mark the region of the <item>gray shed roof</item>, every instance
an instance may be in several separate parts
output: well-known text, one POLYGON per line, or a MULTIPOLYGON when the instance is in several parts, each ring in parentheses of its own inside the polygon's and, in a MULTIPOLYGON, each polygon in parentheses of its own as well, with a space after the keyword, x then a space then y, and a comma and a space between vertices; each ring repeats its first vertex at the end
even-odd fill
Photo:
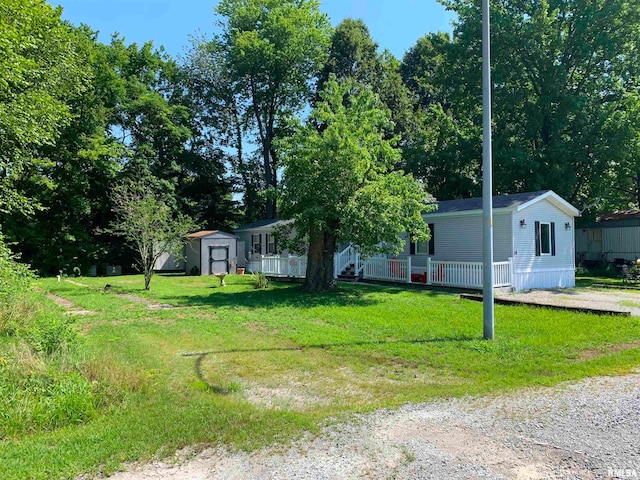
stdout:
MULTIPOLYGON (((551 190, 542 190, 544 191, 529 192, 506 195, 493 196, 493 208, 497 210, 499 209, 516 211, 528 204, 544 198, 548 198, 569 213, 579 216, 580 214, 578 210, 556 194, 551 190)), ((435 211, 427 213, 426 215, 443 214, 452 214, 466 212, 478 211, 482 210, 482 197, 455 200, 435 202, 438 207, 435 211)))

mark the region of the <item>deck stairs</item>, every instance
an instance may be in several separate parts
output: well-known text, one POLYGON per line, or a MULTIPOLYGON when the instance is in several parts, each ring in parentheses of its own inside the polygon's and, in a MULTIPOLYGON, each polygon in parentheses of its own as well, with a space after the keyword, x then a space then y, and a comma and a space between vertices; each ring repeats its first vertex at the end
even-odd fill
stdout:
POLYGON ((362 278, 362 272, 357 276, 355 272, 356 268, 354 263, 348 263, 342 270, 337 277, 339 281, 348 282, 356 282, 362 278))

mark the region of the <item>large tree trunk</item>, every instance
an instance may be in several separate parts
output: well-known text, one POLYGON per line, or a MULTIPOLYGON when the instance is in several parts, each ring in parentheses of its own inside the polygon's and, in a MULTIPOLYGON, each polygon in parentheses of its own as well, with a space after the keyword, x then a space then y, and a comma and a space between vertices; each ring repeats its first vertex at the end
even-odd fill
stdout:
MULTIPOLYGON (((269 126, 266 131, 263 149, 263 161, 265 173, 265 179, 267 188, 272 187, 277 189, 277 174, 272 163, 272 158, 271 153, 273 141, 273 129, 269 126)), ((276 199, 269 196, 266 200, 266 219, 275 219, 277 214, 276 209, 276 199)))
POLYGON ((326 231, 322 231, 312 228, 310 232, 309 239, 310 239, 306 275, 304 286, 307 291, 314 292, 328 291, 337 285, 334 276, 334 254, 336 246, 336 235, 326 231))

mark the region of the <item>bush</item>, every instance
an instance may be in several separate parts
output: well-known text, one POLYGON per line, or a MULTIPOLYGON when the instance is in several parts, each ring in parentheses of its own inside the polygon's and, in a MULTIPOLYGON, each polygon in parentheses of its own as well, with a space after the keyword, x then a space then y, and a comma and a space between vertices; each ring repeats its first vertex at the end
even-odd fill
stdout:
POLYGON ((27 291, 35 277, 33 273, 29 270, 28 266, 17 262, 17 257, 9 248, 4 241, 4 238, 0 232, 0 303, 7 303, 17 296, 27 291))

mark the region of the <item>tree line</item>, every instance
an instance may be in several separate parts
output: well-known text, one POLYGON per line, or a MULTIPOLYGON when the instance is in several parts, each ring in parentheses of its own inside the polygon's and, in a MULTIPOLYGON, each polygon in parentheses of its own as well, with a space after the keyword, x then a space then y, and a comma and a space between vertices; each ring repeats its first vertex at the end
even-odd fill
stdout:
MULTIPOLYGON (((116 217, 114 194, 122 184, 138 183, 154 193, 170 211, 190 217, 201 228, 230 230, 242 223, 281 216, 294 218, 328 248, 347 236, 365 241, 405 228, 422 235, 415 215, 428 193, 441 200, 481 195, 481 17, 479 1, 441 0, 457 17, 452 33, 426 33, 399 59, 375 43, 362 19, 345 19, 333 29, 318 0, 222 0, 216 7, 217 31, 194 40, 185 58, 178 61, 151 44, 130 44, 116 34, 106 45, 88 25, 75 26, 61 20, 61 11, 42 0, 0 0, 0 224, 4 241, 42 274, 109 261, 125 263, 131 256, 111 227, 116 217)), ((492 2, 492 58, 494 125, 494 183, 496 194, 552 189, 589 215, 597 211, 640 207, 640 94, 638 88, 640 0, 497 0, 492 2)))

